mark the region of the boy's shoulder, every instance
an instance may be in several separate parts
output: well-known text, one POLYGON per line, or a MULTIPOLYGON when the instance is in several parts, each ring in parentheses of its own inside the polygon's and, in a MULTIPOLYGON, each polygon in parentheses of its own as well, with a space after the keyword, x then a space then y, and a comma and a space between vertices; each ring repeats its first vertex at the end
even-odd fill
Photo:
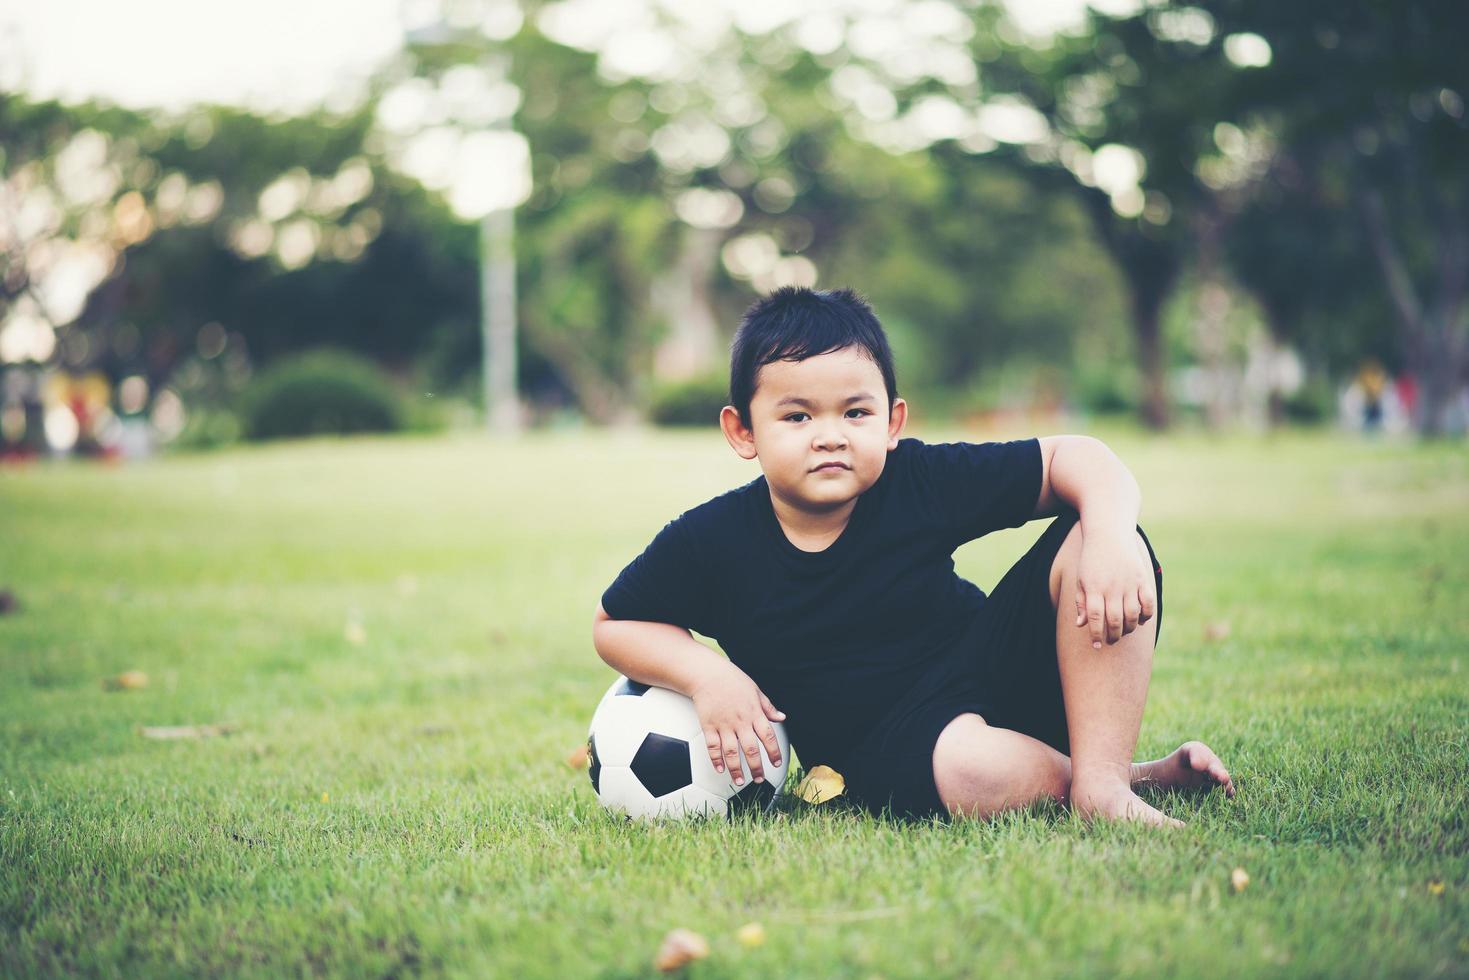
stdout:
POLYGON ((761 475, 740 486, 724 491, 705 501, 691 507, 679 514, 675 521, 693 529, 728 527, 731 518, 754 513, 753 507, 762 501, 761 494, 765 494, 765 477, 761 475))

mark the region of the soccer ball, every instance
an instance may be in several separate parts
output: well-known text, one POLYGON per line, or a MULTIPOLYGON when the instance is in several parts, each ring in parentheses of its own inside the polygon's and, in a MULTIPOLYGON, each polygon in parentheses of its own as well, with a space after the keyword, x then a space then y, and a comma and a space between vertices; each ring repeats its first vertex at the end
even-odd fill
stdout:
POLYGON ((588 733, 591 784, 600 802, 610 810, 638 819, 726 816, 750 808, 766 810, 774 803, 784 782, 790 758, 788 737, 782 724, 772 720, 783 764, 775 767, 761 746, 764 782, 754 783, 743 752, 739 760, 746 780, 737 788, 729 772, 715 771, 692 699, 673 691, 640 683, 620 675, 602 698, 594 713, 588 733))

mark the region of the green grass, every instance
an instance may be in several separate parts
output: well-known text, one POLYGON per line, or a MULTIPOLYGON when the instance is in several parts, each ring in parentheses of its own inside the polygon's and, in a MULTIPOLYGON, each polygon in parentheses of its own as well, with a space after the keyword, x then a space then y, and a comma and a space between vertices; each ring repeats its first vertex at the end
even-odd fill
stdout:
MULTIPOLYGON (((470 438, 314 442, 173 458, 142 466, 43 465, 0 470, 0 586, 14 588, 23 609, 0 621, 0 975, 356 975, 647 976, 662 935, 680 925, 708 936, 713 952, 688 970, 692 976, 1257 975, 1469 975, 1469 562, 1469 458, 1462 445, 1400 446, 1291 435, 1270 440, 1109 437, 1144 487, 1144 523, 1165 567, 1165 615, 1138 753, 1152 757, 1196 736, 1216 747, 1236 777, 1239 796, 1153 798, 1191 826, 1168 836, 1129 827, 1079 825, 1054 806, 987 822, 903 825, 792 801, 774 818, 658 828, 620 823, 596 804, 585 773, 566 766, 612 673, 592 651, 589 622, 601 590, 669 517, 757 473, 707 434, 552 434, 501 445, 470 438), (234 723, 231 736, 169 743, 141 738, 140 725, 234 723), (151 678, 143 690, 105 691, 101 680, 135 668, 151 678), (734 933, 751 920, 765 925, 767 944, 746 949, 734 933), (1236 895, 1228 878, 1238 865, 1252 880, 1236 895)), ((1043 525, 1035 523, 961 549, 959 571, 988 589, 1043 525)))

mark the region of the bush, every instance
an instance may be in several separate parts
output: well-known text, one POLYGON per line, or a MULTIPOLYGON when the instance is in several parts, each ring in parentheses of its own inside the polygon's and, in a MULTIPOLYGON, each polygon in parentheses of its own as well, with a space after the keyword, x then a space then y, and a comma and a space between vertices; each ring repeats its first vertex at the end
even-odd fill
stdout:
POLYGON ((221 448, 235 443, 240 435, 241 426, 238 418, 230 411, 218 408, 199 408, 190 412, 184 429, 171 444, 172 449, 203 450, 221 448))
POLYGON ((1318 380, 1306 384, 1294 393, 1283 398, 1281 404, 1281 410, 1284 421, 1294 424, 1308 426, 1321 424, 1330 420, 1335 410, 1335 398, 1329 384, 1324 381, 1318 380))
POLYGON ((318 350, 301 355, 264 373, 245 391, 241 415, 245 437, 251 439, 289 438, 319 434, 338 434, 396 431, 404 427, 404 408, 387 378, 371 362, 353 353, 331 350, 318 350))
POLYGON ((1104 370, 1093 369, 1080 372, 1073 385, 1073 395, 1080 408, 1089 414, 1097 416, 1119 416, 1135 414, 1139 408, 1138 391, 1140 383, 1134 373, 1120 369, 1104 370))
POLYGON ((728 403, 727 379, 719 375, 707 375, 686 381, 664 385, 653 392, 650 415, 655 424, 666 426, 717 426, 722 407, 728 403))

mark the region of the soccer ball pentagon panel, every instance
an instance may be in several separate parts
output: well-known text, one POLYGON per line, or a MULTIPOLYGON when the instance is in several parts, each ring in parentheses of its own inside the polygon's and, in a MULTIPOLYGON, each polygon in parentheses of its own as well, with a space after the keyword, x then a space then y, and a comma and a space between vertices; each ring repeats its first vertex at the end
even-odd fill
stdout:
POLYGON ((790 755, 788 739, 783 724, 772 721, 783 764, 773 766, 762 744, 760 748, 765 781, 757 784, 751 777, 746 756, 740 756, 745 782, 736 788, 729 772, 719 772, 714 769, 692 699, 675 691, 643 684, 619 675, 602 698, 593 715, 588 735, 590 780, 600 802, 610 810, 643 820, 727 815, 748 808, 769 809, 785 781, 790 755))

